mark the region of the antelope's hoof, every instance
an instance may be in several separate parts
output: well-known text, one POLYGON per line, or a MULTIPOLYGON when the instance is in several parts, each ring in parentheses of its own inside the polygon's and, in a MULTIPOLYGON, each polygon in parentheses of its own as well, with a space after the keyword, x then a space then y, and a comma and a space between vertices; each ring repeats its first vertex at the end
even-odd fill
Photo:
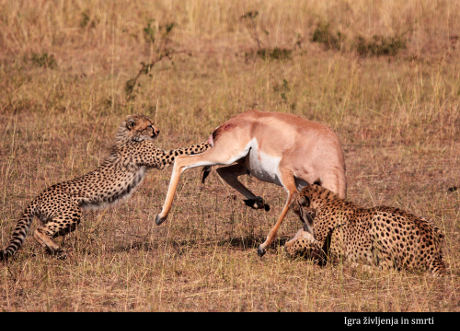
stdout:
POLYGON ((260 245, 257 250, 258 255, 261 257, 264 255, 265 255, 266 251, 265 248, 264 248, 260 245))
POLYGON ((155 221, 157 225, 159 225, 163 223, 166 219, 166 217, 164 218, 162 218, 158 215, 156 215, 155 221))
POLYGON ((254 209, 265 209, 263 210, 268 211, 270 210, 270 206, 269 205, 264 203, 264 201, 261 197, 257 197, 253 199, 248 199, 244 200, 244 203, 248 206, 254 209))

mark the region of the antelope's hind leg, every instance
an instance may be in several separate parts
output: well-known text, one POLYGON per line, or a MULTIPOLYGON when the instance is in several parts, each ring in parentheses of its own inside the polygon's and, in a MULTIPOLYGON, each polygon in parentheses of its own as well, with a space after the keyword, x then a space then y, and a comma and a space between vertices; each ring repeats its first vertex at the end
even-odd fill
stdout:
POLYGON ((185 170, 197 167, 202 167, 218 165, 229 165, 243 158, 247 155, 249 147, 242 149, 238 149, 238 148, 230 150, 223 148, 219 148, 216 146, 200 154, 192 155, 181 155, 177 157, 174 164, 168 189, 164 203, 161 212, 156 216, 155 221, 158 226, 165 221, 171 209, 174 197, 179 181, 181 175, 185 170))
POLYGON ((247 198, 244 202, 246 205, 254 209, 263 209, 266 211, 270 211, 270 206, 264 202, 263 197, 257 196, 252 192, 238 180, 238 177, 245 174, 248 174, 248 169, 244 164, 244 160, 240 160, 237 164, 225 167, 221 167, 216 170, 219 175, 225 182, 243 195, 247 198))

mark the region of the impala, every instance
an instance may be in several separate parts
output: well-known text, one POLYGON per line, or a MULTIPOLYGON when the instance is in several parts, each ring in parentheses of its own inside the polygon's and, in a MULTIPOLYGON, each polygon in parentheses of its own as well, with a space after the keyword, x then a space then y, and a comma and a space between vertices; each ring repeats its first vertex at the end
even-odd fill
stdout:
POLYGON ((265 241, 257 248, 260 256, 264 255, 268 246, 272 243, 280 226, 288 211, 295 193, 303 187, 309 184, 318 184, 336 193, 344 199, 346 195, 346 185, 345 168, 343 152, 338 138, 332 130, 320 123, 309 121, 298 116, 290 114, 270 112, 262 112, 252 110, 237 115, 216 128, 207 141, 213 146, 201 154, 193 155, 179 155, 174 164, 168 189, 161 213, 156 216, 156 224, 158 225, 165 221, 171 208, 181 173, 188 169, 196 167, 204 167, 203 182, 209 172, 210 167, 216 165, 224 165, 216 170, 223 180, 246 197, 245 203, 252 208, 269 210, 269 206, 265 203, 261 197, 255 195, 238 180, 239 176, 244 174, 251 175, 263 181, 273 183, 283 187, 287 193, 287 198, 284 206, 275 224, 270 231, 265 241))

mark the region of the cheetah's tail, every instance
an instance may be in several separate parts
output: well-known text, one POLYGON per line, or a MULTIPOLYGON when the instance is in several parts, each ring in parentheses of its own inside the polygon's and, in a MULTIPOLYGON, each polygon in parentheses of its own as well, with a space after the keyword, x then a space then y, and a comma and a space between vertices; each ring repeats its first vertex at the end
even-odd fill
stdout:
POLYGON ((441 275, 445 275, 447 272, 447 266, 443 259, 443 255, 442 253, 445 243, 445 236, 441 231, 431 220, 427 222, 431 224, 433 233, 434 244, 436 252, 436 256, 430 266, 431 272, 437 276, 441 275))
POLYGON ((26 237, 32 222, 35 215, 35 209, 32 204, 27 207, 22 216, 18 222, 13 232, 12 237, 8 245, 4 250, 0 250, 0 261, 5 260, 14 255, 19 249, 22 245, 26 237))

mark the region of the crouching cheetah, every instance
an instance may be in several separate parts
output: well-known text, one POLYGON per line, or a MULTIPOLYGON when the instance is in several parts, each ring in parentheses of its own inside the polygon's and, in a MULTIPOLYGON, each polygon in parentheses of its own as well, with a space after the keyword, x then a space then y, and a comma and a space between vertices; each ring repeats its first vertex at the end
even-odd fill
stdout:
POLYGON ((446 266, 442 259, 442 252, 441 248, 444 236, 437 227, 429 221, 395 208, 379 206, 367 209, 359 207, 351 202, 341 199, 332 192, 317 185, 308 185, 299 193, 293 203, 293 209, 304 224, 304 229, 300 230, 293 239, 285 244, 288 255, 307 254, 319 262, 324 261, 323 257, 343 258, 352 262, 391 268, 411 270, 429 270, 436 274, 445 272, 446 266))
POLYGON ((4 260, 13 255, 21 247, 35 216, 43 223, 34 232, 34 238, 52 254, 56 254, 61 257, 65 257, 62 251, 52 238, 73 231, 80 222, 83 208, 99 208, 112 204, 129 197, 142 181, 148 168, 162 169, 168 164, 173 163, 176 155, 201 153, 211 146, 207 143, 200 144, 168 151, 156 148, 153 141, 159 133, 150 119, 142 115, 131 115, 120 125, 110 154, 98 168, 80 177, 50 186, 34 199, 25 209, 15 228, 8 246, 0 252, 0 260, 4 260))

